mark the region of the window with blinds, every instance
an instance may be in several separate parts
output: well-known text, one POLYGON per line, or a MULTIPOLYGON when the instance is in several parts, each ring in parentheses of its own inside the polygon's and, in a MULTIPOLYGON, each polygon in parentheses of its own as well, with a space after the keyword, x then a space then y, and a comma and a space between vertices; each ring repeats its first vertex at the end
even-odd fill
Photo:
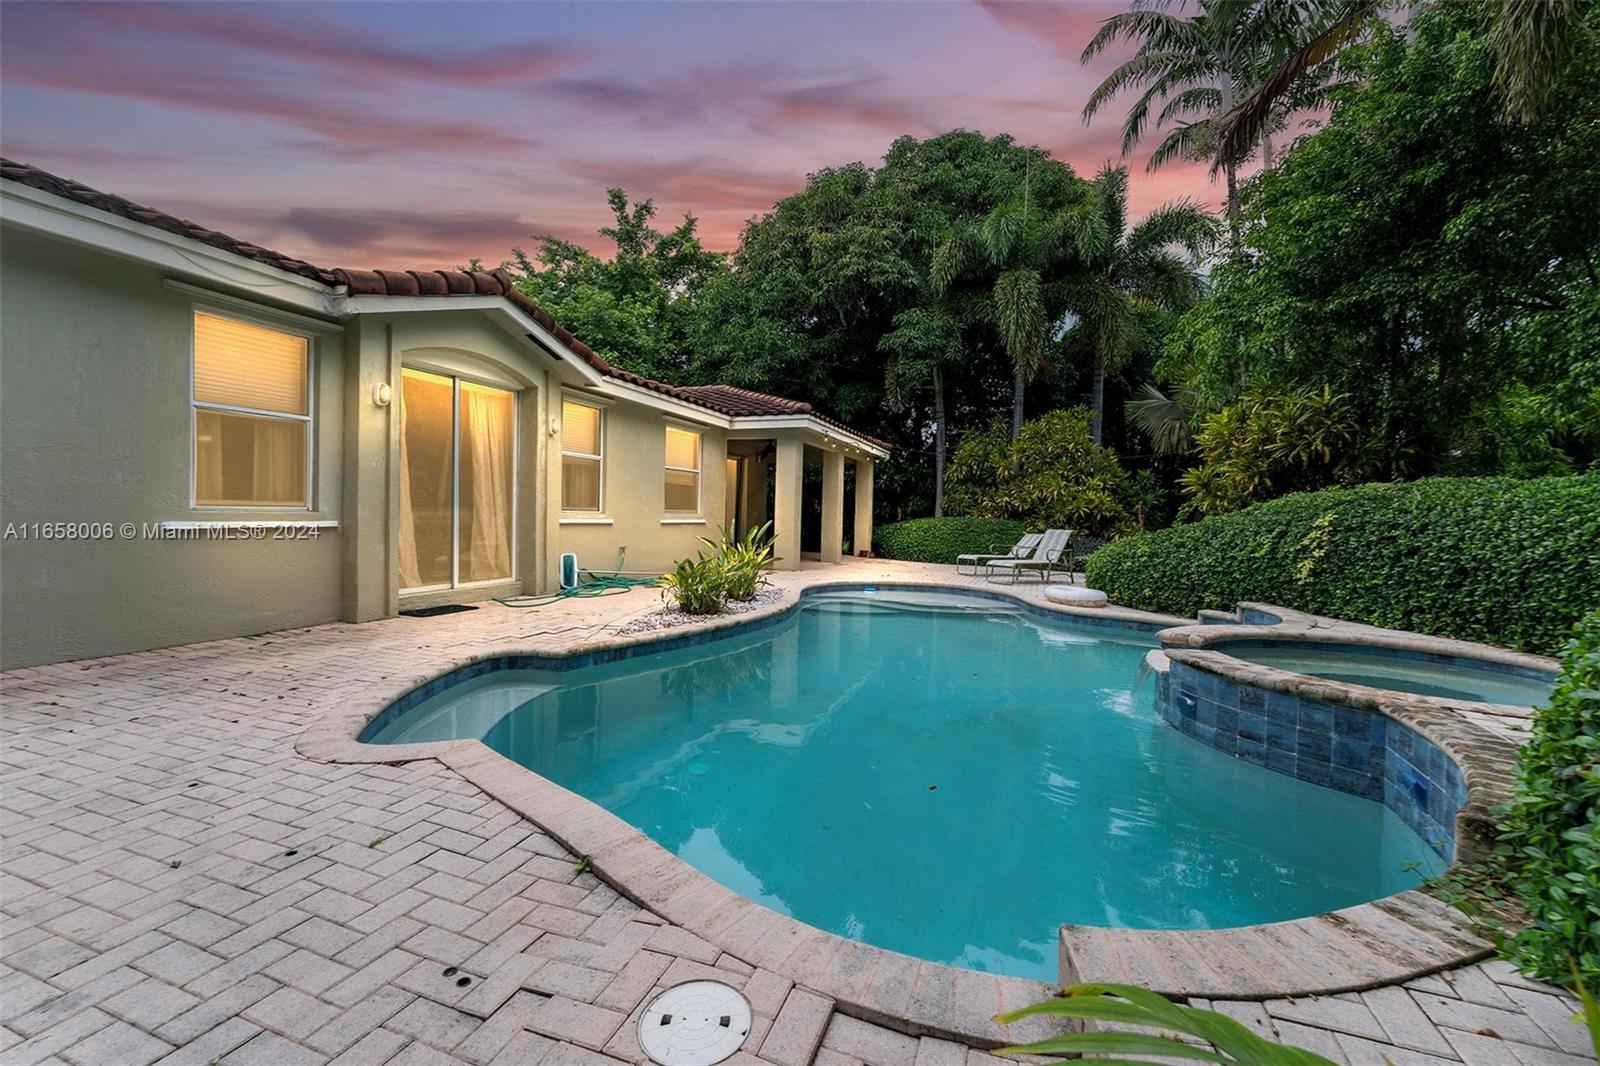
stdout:
POLYGON ((569 511, 600 511, 602 507, 603 465, 603 412, 597 408, 567 400, 562 404, 562 509, 569 511))
POLYGON ((700 509, 701 434, 669 425, 666 429, 666 452, 664 492, 664 510, 671 514, 698 514, 700 509))
POLYGON ((308 338, 197 310, 193 317, 193 368, 194 502, 197 506, 310 508, 309 465, 311 451, 310 354, 308 338))

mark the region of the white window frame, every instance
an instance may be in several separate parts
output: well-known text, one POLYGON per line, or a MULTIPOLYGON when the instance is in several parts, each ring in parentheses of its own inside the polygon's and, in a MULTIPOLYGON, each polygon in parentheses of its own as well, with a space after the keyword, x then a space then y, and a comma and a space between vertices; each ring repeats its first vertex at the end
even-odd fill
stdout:
POLYGON ((703 516, 704 470, 704 434, 701 427, 674 423, 669 421, 663 431, 664 456, 663 479, 663 515, 674 518, 697 517, 703 516), (666 483, 665 472, 675 470, 681 472, 693 472, 696 476, 696 500, 694 509, 686 511, 668 509, 665 504, 666 483), (692 433, 696 440, 696 466, 692 468, 676 466, 665 463, 665 444, 667 433, 674 430, 683 433, 692 433))
POLYGON ((607 415, 605 407, 595 404, 587 403, 575 398, 563 395, 561 401, 563 406, 561 459, 563 463, 567 457, 597 461, 598 465, 597 479, 598 483, 597 506, 592 508, 568 507, 564 493, 564 485, 560 509, 563 514, 585 516, 605 515, 606 498, 606 468, 605 451, 607 415), (597 433, 598 453, 593 454, 570 451, 564 445, 564 406, 570 404, 595 411, 597 415, 597 433))
POLYGON ((190 305, 188 382, 189 426, 189 506, 191 511, 214 512, 243 511, 268 512, 311 512, 316 510, 316 370, 317 360, 316 335, 304 329, 291 328, 274 319, 243 314, 208 303, 195 302, 190 305), (303 506, 276 504, 203 504, 198 501, 197 478, 198 413, 203 410, 303 423, 306 439, 305 502, 303 506), (199 313, 304 339, 306 346, 306 379, 307 413, 303 415, 200 401, 195 396, 196 360, 195 317, 199 313))
MULTIPOLYGON (((519 574, 518 543, 521 467, 521 435, 520 420, 522 393, 520 389, 508 388, 504 383, 470 375, 423 362, 406 360, 402 364, 402 373, 408 369, 451 380, 451 574, 448 583, 399 588, 398 595, 410 596, 499 585, 515 580, 519 574), (505 577, 464 582, 460 580, 460 394, 463 381, 511 394, 514 402, 512 424, 512 455, 510 512, 512 516, 511 557, 511 573, 505 577)), ((403 403, 403 392, 396 401, 403 403)))

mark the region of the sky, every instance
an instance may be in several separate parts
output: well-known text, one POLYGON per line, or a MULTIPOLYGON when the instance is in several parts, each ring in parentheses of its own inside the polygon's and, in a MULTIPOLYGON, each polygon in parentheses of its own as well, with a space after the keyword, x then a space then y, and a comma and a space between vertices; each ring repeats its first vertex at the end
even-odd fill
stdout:
MULTIPOLYGON (((664 229, 693 212, 709 248, 732 250, 744 223, 803 186, 808 172, 856 161, 876 163, 899 134, 927 137, 959 126, 1042 146, 1086 176, 1120 156, 1120 98, 1086 127, 1079 112, 1090 91, 1128 49, 1082 66, 1077 58, 1102 19, 1127 5, 1121 0, 1075 0, 1065 3, 944 2, 534 3, 40 3, 0 2, 0 153, 323 266, 411 268, 459 265, 474 257, 496 264, 546 232, 604 251, 605 188, 620 184, 634 199, 654 198, 664 229)), ((1147 146, 1129 157, 1133 217, 1178 196, 1217 206, 1223 194, 1200 163, 1146 172, 1147 146)))

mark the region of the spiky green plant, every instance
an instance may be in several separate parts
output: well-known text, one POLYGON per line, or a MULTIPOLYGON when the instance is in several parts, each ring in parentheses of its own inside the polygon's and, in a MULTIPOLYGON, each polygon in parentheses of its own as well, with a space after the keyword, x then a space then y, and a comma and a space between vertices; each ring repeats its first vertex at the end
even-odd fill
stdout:
POLYGON ((694 615, 708 615, 720 613, 725 607, 727 598, 726 578, 719 557, 702 552, 696 559, 680 559, 671 571, 663 575, 660 580, 663 598, 670 599, 684 613, 694 615))
POLYGON ((751 601, 765 580, 765 572, 778 560, 774 553, 771 522, 751 528, 741 538, 725 528, 719 541, 700 537, 701 542, 712 552, 722 570, 725 592, 728 599, 739 601, 751 601))
POLYGON ((1040 1015, 1157 1030, 1151 1033, 1116 1030, 1066 1033, 1025 1045, 1001 1048, 998 1055, 1089 1056, 1133 1066, 1152 1066, 1149 1059, 1182 1059, 1233 1066, 1334 1066, 1329 1060, 1311 1051, 1266 1040, 1233 1019, 1218 1013, 1177 1004, 1151 991, 1126 985, 1096 983, 1075 985, 1063 990, 1062 996, 995 1018, 1005 1024, 1040 1015))

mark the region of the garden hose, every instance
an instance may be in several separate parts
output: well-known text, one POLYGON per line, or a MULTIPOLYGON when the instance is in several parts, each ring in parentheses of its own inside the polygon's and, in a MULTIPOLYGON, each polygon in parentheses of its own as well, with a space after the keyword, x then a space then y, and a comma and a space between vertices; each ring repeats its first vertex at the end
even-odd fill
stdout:
POLYGON ((524 595, 500 598, 495 596, 495 602, 509 607, 526 608, 536 608, 573 598, 591 598, 624 593, 635 587, 651 587, 657 584, 657 578, 628 578, 617 575, 593 575, 589 579, 569 588, 563 588, 553 593, 537 596, 524 595))

